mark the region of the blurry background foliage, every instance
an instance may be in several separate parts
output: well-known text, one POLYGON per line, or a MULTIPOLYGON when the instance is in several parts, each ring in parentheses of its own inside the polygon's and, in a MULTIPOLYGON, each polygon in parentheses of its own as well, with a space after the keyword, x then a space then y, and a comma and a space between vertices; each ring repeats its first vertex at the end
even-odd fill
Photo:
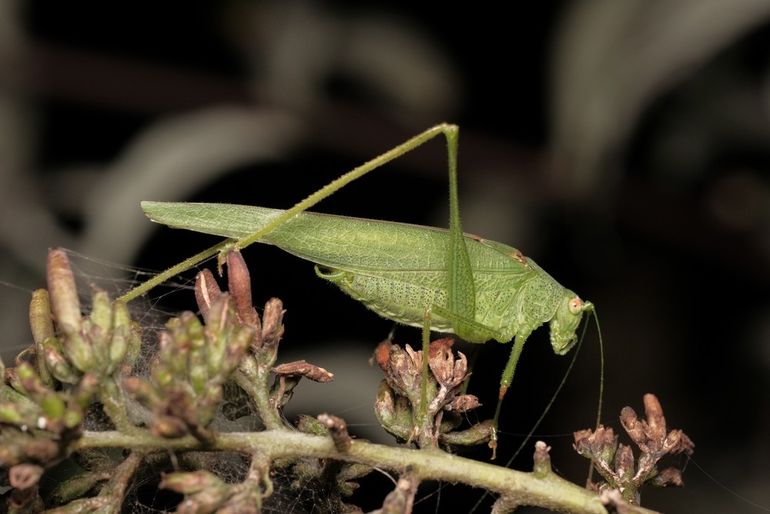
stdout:
MULTIPOLYGON (((14 285, 0 288, 1 348, 6 362, 30 340, 25 322, 29 290, 41 286, 47 246, 63 245, 96 260, 160 269, 211 243, 203 237, 153 227, 137 208, 140 200, 204 200, 286 207, 344 171, 441 120, 461 124, 461 202, 465 230, 520 247, 563 283, 596 304, 604 326, 608 362, 606 413, 613 413, 650 391, 661 397, 670 425, 684 428, 696 443, 696 461, 743 495, 768 505, 770 476, 770 295, 770 1, 722 0, 540 2, 518 5, 516 17, 469 6, 441 13, 424 5, 397 7, 387 2, 201 2, 57 2, 1 0, 0 11, 0 280, 14 285)), ((257 297, 280 296, 288 309, 285 347, 335 372, 338 382, 297 396, 319 395, 299 408, 311 414, 328 410, 369 426, 378 375, 365 364, 369 353, 392 326, 315 278, 310 265, 268 248, 254 246, 245 254, 255 272, 257 297)), ((319 205, 321 211, 446 226, 446 182, 443 146, 435 142, 319 205)), ((527 346, 508 401, 503 430, 527 432, 568 363, 550 353, 544 330, 527 346)), ((595 338, 589 336, 576 370, 540 432, 565 433, 592 425, 597 367, 595 338)), ((711 512, 750 510, 691 467, 685 475, 686 489, 648 493, 645 504, 662 510, 711 512)), ((506 346, 484 345, 472 386, 491 409, 506 346)), ((570 452, 571 437, 549 438, 558 471, 579 481, 586 464, 570 452)), ((193 308, 192 293, 163 297, 164 309, 193 308)), ((418 342, 417 331, 398 329, 397 340, 418 342)), ((504 435, 501 448, 511 452, 520 439, 504 435)), ((101 264, 92 273, 105 277, 117 271, 101 264)), ((363 426, 360 434, 378 438, 379 427, 363 426)))

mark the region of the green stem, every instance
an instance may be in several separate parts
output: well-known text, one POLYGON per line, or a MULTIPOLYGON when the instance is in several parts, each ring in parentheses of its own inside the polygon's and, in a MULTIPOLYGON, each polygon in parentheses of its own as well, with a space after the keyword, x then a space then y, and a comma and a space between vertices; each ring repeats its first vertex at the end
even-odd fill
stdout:
MULTIPOLYGON (((345 453, 338 452, 331 438, 283 430, 271 430, 257 433, 219 433, 207 450, 227 450, 251 453, 257 450, 270 459, 309 457, 339 459, 403 473, 409 470, 421 479, 449 482, 457 482, 488 490, 499 495, 517 499, 518 505, 532 505, 559 511, 602 514, 608 513, 596 494, 563 479, 551 472, 538 476, 460 457, 436 450, 416 450, 382 445, 355 440, 345 453)), ((201 448, 199 441, 191 437, 164 439, 148 434, 130 435, 117 432, 86 432, 73 445, 73 450, 112 447, 151 450, 192 450, 201 448)), ((636 513, 653 514, 649 510, 633 507, 636 513)))
POLYGON ((138 427, 129 419, 126 408, 126 399, 123 390, 112 377, 103 378, 102 387, 99 394, 99 399, 103 406, 105 412, 118 430, 128 433, 135 433, 143 431, 138 427))
POLYGON ((267 430, 278 430, 286 428, 284 423, 276 407, 270 400, 269 388, 270 370, 258 364, 253 368, 255 373, 247 373, 242 370, 236 371, 233 376, 236 382, 249 396, 254 403, 254 406, 267 430))

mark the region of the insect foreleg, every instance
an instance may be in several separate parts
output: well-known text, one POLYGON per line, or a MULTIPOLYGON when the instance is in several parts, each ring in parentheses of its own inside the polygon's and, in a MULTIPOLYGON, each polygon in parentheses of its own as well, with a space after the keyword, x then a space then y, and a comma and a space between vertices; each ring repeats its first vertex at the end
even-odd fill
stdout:
POLYGON ((503 400, 513 378, 519 358, 523 349, 524 344, 532 331, 526 331, 516 335, 508 361, 501 377, 500 384, 499 395, 493 420, 493 430, 489 445, 493 451, 492 460, 496 458, 497 434, 497 430, 499 417, 503 400))

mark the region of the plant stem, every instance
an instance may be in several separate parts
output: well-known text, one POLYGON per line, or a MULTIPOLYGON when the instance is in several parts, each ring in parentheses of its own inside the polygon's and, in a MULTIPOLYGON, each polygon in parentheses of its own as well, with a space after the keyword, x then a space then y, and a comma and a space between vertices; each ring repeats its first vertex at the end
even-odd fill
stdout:
MULTIPOLYGON (((270 459, 306 457, 328 458, 356 462, 405 474, 408 468, 419 479, 462 483, 514 499, 518 505, 532 505, 559 511, 602 514, 608 513, 596 494, 559 477, 551 471, 545 473, 540 469, 538 475, 509 469, 460 457, 437 450, 416 450, 389 446, 354 440, 346 452, 338 452, 331 438, 283 430, 270 430, 262 432, 239 432, 218 434, 206 450, 230 450, 251 453, 257 450, 270 459)), ((203 448, 199 441, 191 437, 164 439, 149 434, 133 435, 110 431, 100 432, 86 431, 72 446, 73 450, 116 447, 151 450, 190 450, 203 448)), ((634 507, 634 512, 652 514, 650 510, 634 507)))

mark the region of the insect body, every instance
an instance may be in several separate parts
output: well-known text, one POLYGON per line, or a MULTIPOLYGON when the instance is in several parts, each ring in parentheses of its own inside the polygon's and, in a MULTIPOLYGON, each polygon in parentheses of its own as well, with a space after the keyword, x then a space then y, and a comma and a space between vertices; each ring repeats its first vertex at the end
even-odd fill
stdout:
MULTIPOLYGON (((446 248, 449 235, 448 230, 400 223, 306 212, 297 215, 264 237, 260 242, 274 245, 296 256, 315 263, 318 276, 331 281, 352 297, 384 317, 406 325, 422 327, 427 307, 439 312, 431 316, 431 328, 438 332, 456 333, 455 320, 448 308, 446 248)), ((575 332, 584 311, 591 307, 571 291, 563 287, 531 259, 525 258, 517 249, 501 243, 465 235, 464 242, 468 252, 475 292, 475 316, 469 325, 479 333, 457 334, 470 342, 482 343, 492 339, 505 344, 517 336, 525 338, 543 323, 550 322, 551 343, 555 352, 563 356, 576 342, 575 332)), ((253 233, 285 211, 254 206, 200 203, 142 202, 142 208, 151 220, 171 226, 239 240, 253 233)))
MULTIPOLYGON (((482 343, 493 339, 503 343, 515 341, 501 379, 498 405, 493 423, 496 428, 502 400, 510 384, 524 344, 531 332, 544 323, 549 322, 551 343, 556 354, 565 354, 576 341, 575 333, 584 312, 593 311, 593 305, 564 288, 534 262, 513 247, 465 235, 461 229, 457 182, 457 125, 442 124, 431 128, 338 178, 285 211, 234 205, 142 202, 143 209, 155 221, 175 227, 224 236, 233 240, 236 247, 243 248, 255 242, 269 243, 315 263, 318 275, 334 283, 347 293, 384 317, 423 328, 423 349, 427 354, 430 330, 454 333, 469 342, 482 343), (448 230, 397 223, 309 213, 308 209, 353 181, 439 135, 445 136, 448 147, 450 215, 448 230)), ((142 294, 163 281, 199 263, 227 247, 227 241, 195 255, 146 282, 122 297, 125 302, 142 294)), ((496 436, 494 432, 490 446, 495 446, 496 436)), ((423 394, 428 383, 423 377, 423 394)))

